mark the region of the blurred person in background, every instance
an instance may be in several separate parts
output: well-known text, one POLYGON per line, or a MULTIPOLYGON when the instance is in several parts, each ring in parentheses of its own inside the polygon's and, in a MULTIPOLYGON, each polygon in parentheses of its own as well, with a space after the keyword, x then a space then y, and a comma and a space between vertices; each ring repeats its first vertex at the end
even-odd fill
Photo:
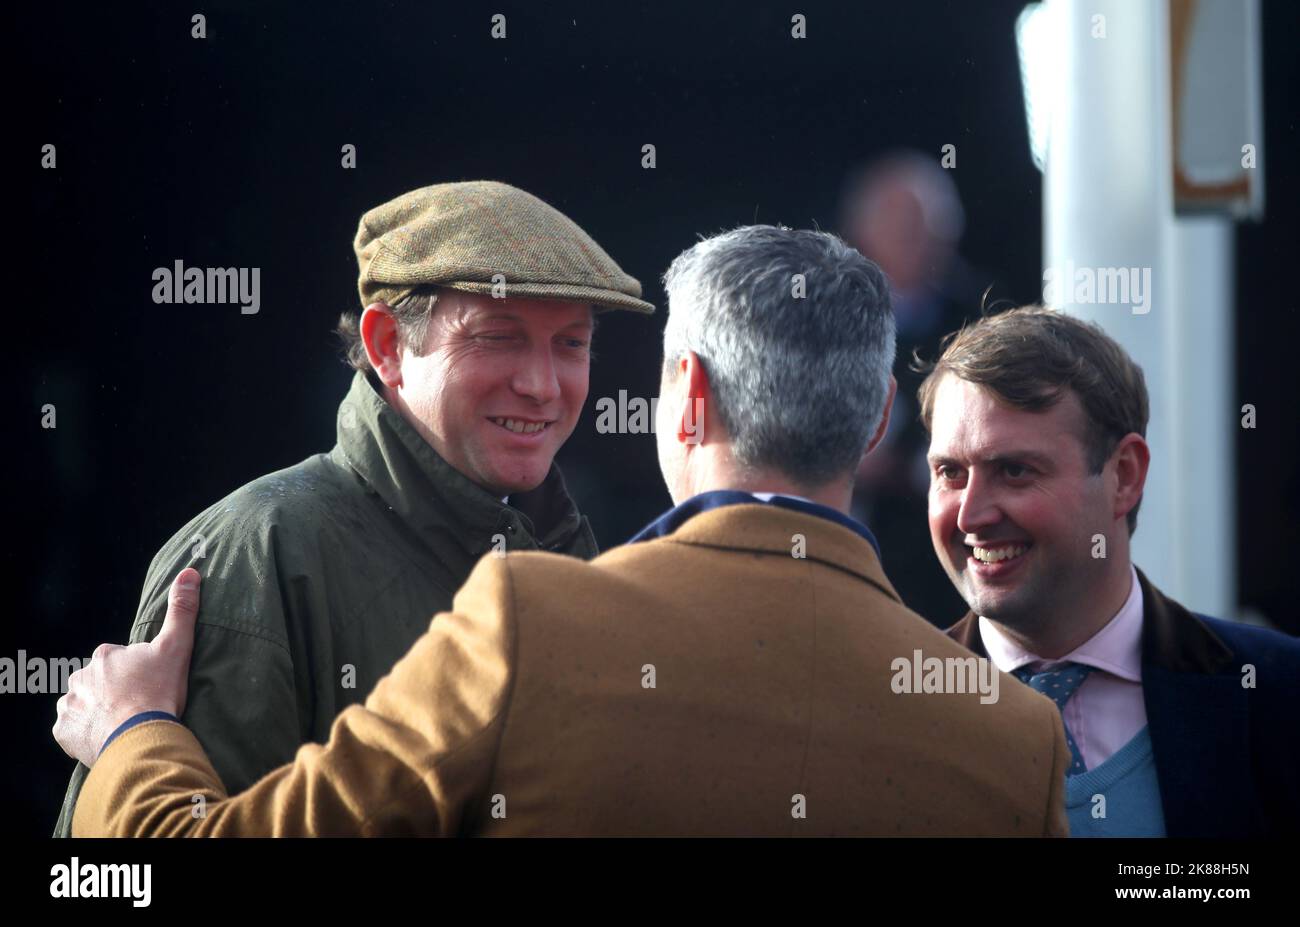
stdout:
POLYGON ((873 161, 850 178, 843 199, 841 224, 845 240, 879 265, 889 279, 897 328, 898 353, 894 373, 900 387, 888 434, 873 454, 864 458, 858 470, 853 503, 853 515, 869 523, 887 540, 885 566, 905 603, 941 626, 961 604, 933 559, 925 519, 928 478, 925 456, 929 438, 919 420, 915 397, 922 378, 909 364, 916 351, 931 357, 942 334, 952 330, 980 307, 981 294, 988 286, 957 252, 966 217, 952 176, 933 158, 916 151, 900 150, 873 161))

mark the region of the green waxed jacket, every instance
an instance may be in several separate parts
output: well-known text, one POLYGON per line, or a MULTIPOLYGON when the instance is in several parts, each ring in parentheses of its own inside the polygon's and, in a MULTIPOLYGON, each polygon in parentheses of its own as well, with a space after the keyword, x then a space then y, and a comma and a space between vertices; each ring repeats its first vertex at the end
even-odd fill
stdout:
MULTIPOLYGON (((577 511, 555 464, 539 489, 512 497, 508 506, 452 468, 385 401, 366 377, 358 372, 338 414, 338 443, 331 451, 253 481, 201 513, 174 536, 152 560, 130 641, 151 640, 161 628, 171 581, 186 565, 196 567, 204 577, 184 722, 198 738, 230 793, 240 792, 268 772, 292 760, 301 743, 326 741, 333 720, 345 707, 360 702, 424 632, 434 614, 447 609, 479 558, 493 548, 554 551, 590 560, 598 551, 588 520, 577 511)), ((87 767, 77 764, 54 834, 67 837, 87 767)))

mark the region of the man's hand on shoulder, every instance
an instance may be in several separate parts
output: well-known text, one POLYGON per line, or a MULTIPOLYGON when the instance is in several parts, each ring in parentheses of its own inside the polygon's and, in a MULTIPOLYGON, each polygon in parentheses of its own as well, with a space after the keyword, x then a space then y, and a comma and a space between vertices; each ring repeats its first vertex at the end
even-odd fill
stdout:
POLYGON ((185 568, 173 582, 169 592, 168 605, 162 629, 152 641, 124 646, 102 644, 95 650, 91 662, 70 676, 67 693, 58 700, 54 737, 65 752, 90 768, 107 740, 119 726, 139 714, 152 711, 164 712, 179 718, 184 710, 199 601, 200 573, 192 568, 185 568))

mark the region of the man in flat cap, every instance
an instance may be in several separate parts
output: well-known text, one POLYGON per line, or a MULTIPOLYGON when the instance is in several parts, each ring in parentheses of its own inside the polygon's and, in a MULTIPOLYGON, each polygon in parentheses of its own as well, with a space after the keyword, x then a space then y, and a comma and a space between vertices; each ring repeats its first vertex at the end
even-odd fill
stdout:
MULTIPOLYGON (((1054 704, 992 668, 975 657, 903 605, 881 567, 872 532, 847 515, 858 461, 885 433, 893 394, 894 327, 885 277, 870 261, 827 233, 751 226, 702 241, 677 259, 665 278, 670 302, 656 424, 659 463, 676 506, 632 541, 590 563, 536 551, 482 559, 456 598, 365 702, 341 713, 325 746, 315 744, 241 794, 222 781, 177 716, 185 702, 185 665, 200 589, 192 569, 177 576, 164 631, 153 644, 100 650, 59 701, 55 736, 66 751, 94 765, 74 825, 78 835, 316 835, 1065 835, 1063 791, 1069 752, 1054 704), (947 667, 938 674, 963 683, 934 689, 932 663, 947 667), (792 296, 794 276, 806 278, 806 296, 792 296), (924 663, 927 682, 922 692, 910 685, 924 663)), ((217 581, 204 578, 203 602, 217 581)))
MULTIPOLYGON (((500 182, 438 184, 413 191, 362 215, 355 242, 362 313, 344 317, 339 328, 356 375, 338 411, 336 447, 244 486, 192 519, 162 548, 151 564, 130 640, 149 641, 162 629, 171 578, 190 565, 211 582, 199 613, 185 719, 229 788, 239 791, 291 758, 302 743, 325 740, 337 714, 362 700, 427 627, 430 615, 447 609, 477 560, 487 551, 541 550, 588 559, 598 553, 592 531, 568 494, 553 456, 573 431, 586 398, 595 309, 654 311, 632 279, 575 223, 536 197, 500 182)), ((67 836, 87 768, 77 765, 54 833, 67 836)))

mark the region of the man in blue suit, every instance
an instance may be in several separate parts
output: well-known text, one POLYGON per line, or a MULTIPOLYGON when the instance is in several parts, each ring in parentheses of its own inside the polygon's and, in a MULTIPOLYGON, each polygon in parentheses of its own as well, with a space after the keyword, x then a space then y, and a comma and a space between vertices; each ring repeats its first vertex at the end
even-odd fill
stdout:
MULTIPOLYGON (((972 610, 948 631, 950 636, 1053 700, 1060 707, 1073 760, 1066 776, 1066 805, 1072 836, 1237 836, 1292 835, 1300 825, 1300 643, 1287 635, 1195 614, 1161 593, 1130 561, 1130 543, 1151 455, 1144 439, 1149 406, 1142 370, 1098 327, 1042 307, 1026 307, 983 319, 950 337, 919 391, 923 420, 929 432, 929 529, 940 562, 972 610)), ((1204 538, 1207 558, 1230 540, 1204 538)))

